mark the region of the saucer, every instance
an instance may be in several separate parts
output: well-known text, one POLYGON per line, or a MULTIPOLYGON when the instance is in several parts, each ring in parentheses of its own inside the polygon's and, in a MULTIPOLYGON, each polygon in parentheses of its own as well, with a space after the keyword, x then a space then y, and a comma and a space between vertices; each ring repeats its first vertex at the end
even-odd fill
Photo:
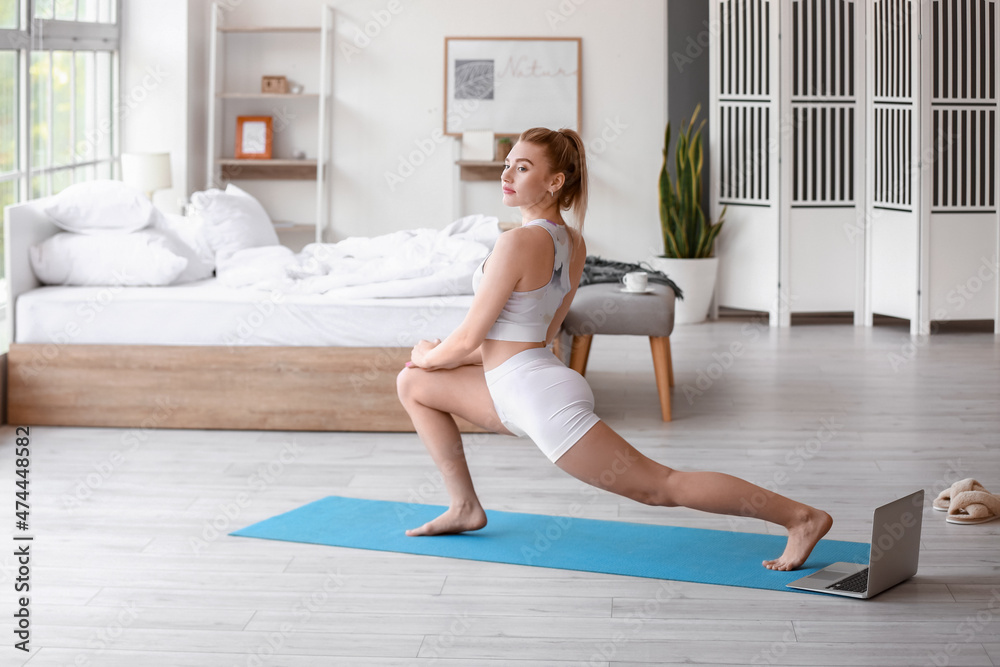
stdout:
POLYGON ((648 287, 643 290, 631 290, 624 288, 620 288, 620 292, 628 294, 649 294, 655 291, 652 287, 648 287))

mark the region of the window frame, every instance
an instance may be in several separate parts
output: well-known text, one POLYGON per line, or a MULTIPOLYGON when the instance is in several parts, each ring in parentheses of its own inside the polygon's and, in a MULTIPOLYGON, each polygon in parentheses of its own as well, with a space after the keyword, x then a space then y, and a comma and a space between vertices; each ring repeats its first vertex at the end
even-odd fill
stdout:
MULTIPOLYGON (((110 164, 112 175, 118 175, 119 169, 121 129, 118 99, 120 88, 121 60, 120 56, 122 0, 111 0, 115 23, 45 19, 32 19, 37 0, 18 0, 19 28, 0 30, 0 51, 15 51, 17 55, 17 118, 18 164, 14 171, 0 172, 0 183, 18 181, 16 203, 31 200, 31 183, 37 176, 46 178, 46 191, 51 192, 52 178, 57 172, 77 170, 77 168, 110 164), (73 54, 71 91, 75 92, 76 52, 109 52, 111 79, 109 83, 111 103, 110 113, 113 123, 110 155, 81 161, 76 160, 76 122, 71 122, 70 126, 73 160, 68 164, 35 168, 31 158, 31 93, 30 68, 32 54, 46 52, 50 62, 48 86, 48 127, 52 128, 52 107, 54 103, 52 92, 51 61, 54 51, 65 51, 73 54)), ((76 10, 78 14, 80 0, 76 0, 76 10)), ((51 137, 48 150, 52 151, 51 137)))

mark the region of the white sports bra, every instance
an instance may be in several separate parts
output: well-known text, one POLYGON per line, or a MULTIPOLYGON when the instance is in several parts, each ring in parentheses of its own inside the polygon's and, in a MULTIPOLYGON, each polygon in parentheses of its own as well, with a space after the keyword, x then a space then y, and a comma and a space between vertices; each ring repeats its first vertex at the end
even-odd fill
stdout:
MULTIPOLYGON (((523 292, 513 291, 497 320, 486 335, 486 339, 522 342, 544 342, 551 321, 571 288, 569 273, 570 249, 570 238, 566 227, 543 219, 538 219, 525 224, 541 226, 549 232, 554 244, 554 259, 552 276, 549 283, 538 289, 523 292)), ((474 274, 472 286, 475 293, 478 289, 487 255, 474 274)))

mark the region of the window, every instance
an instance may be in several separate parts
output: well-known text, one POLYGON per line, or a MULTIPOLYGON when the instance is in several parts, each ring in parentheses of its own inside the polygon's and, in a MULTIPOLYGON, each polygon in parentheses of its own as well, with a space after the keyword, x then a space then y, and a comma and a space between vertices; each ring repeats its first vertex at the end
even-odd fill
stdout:
MULTIPOLYGON (((114 178, 117 174, 119 121, 115 112, 118 81, 120 0, 0 0, 0 207, 56 193, 73 183, 98 178, 114 178)), ((6 311, 6 288, 0 291, 0 311, 6 311)), ((4 275, 2 244, 3 238, 0 230, 0 276, 4 275)))
POLYGON ((18 19, 19 9, 17 0, 5 0, 0 3, 0 29, 14 29, 18 28, 19 23, 18 19))

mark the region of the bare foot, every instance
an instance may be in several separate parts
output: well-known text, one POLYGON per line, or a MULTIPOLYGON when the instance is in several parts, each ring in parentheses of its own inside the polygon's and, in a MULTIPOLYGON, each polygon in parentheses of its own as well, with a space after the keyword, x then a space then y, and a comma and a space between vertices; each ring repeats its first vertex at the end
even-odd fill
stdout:
POLYGON ((405 534, 409 536, 424 536, 446 534, 452 534, 481 529, 487 524, 487 518, 485 512, 481 506, 477 504, 473 506, 452 506, 440 516, 418 528, 407 530, 405 534))
POLYGON ((785 551, 778 559, 763 561, 763 567, 773 570, 793 570, 801 566, 807 559, 816 544, 830 529, 833 523, 832 518, 825 512, 811 507, 809 512, 801 522, 790 527, 785 551))

